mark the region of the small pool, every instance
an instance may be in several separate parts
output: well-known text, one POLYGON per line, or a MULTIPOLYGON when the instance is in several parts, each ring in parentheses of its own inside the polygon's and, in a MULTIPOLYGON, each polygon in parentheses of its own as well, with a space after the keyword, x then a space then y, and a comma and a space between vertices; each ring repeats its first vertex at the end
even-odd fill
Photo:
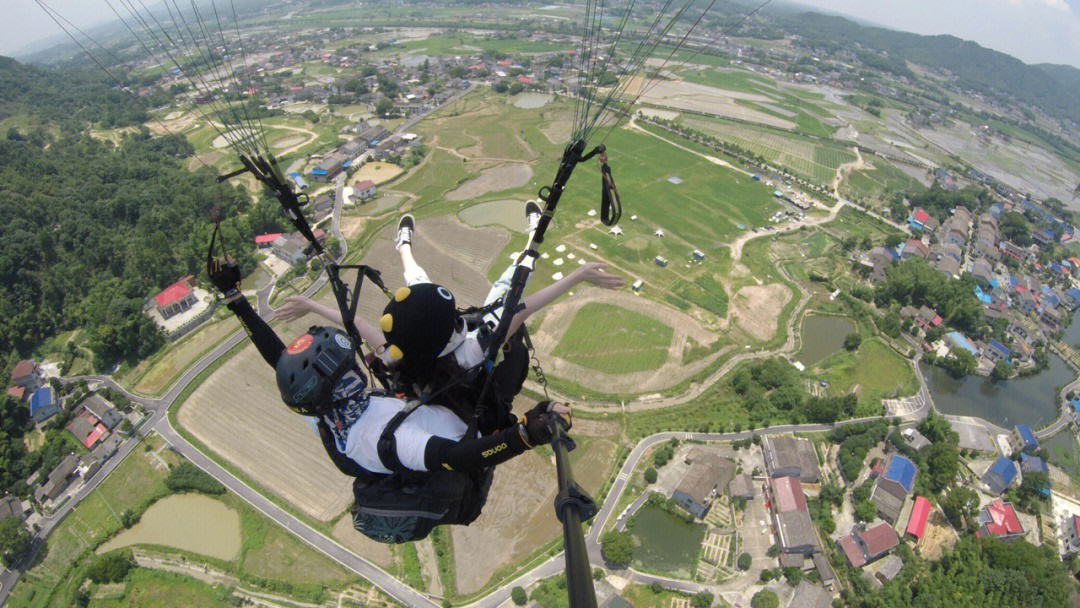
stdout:
POLYGON ((843 348, 844 338, 849 334, 857 331, 857 326, 850 318, 839 316, 831 316, 815 314, 809 314, 804 317, 802 325, 802 346, 797 359, 809 368, 843 348))
POLYGON ((701 548, 705 533, 705 527, 700 524, 689 524, 681 518, 658 507, 645 505, 635 515, 631 533, 635 543, 633 561, 635 566, 645 568, 651 571, 660 571, 683 577, 688 577, 701 548))
POLYGON ((513 103, 514 107, 522 109, 534 109, 542 107, 554 99, 553 95, 544 93, 529 92, 519 94, 513 103))
POLYGON ((528 227, 525 220, 523 202, 519 199, 501 199, 473 205, 463 210, 458 214, 460 219, 471 227, 479 227, 491 225, 499 225, 514 231, 524 233, 528 227))

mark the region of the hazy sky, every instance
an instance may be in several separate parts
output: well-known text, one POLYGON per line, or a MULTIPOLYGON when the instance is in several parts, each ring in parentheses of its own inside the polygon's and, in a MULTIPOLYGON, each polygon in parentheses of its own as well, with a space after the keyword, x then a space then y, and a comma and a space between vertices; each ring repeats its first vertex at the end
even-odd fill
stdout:
MULTIPOLYGON (((1009 54, 1029 63, 1049 62, 1070 64, 1080 68, 1080 0, 797 0, 803 4, 857 17, 896 29, 926 34, 951 34, 1009 54)), ((34 0, 5 0, 4 18, 0 23, 0 54, 12 54, 24 46, 61 32, 34 0)), ((104 0, 43 0, 82 29, 106 21, 112 14, 104 0)))

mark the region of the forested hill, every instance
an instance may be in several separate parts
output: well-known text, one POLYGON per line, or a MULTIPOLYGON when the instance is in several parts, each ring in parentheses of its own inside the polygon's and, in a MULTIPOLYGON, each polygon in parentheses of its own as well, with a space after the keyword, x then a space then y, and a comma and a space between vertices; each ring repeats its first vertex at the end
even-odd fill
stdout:
POLYGON ((949 69, 962 85, 1003 100, 1014 99, 1039 108, 1051 116, 1080 124, 1080 71, 1054 66, 1049 71, 1043 66, 1029 65, 1006 54, 948 35, 926 36, 861 25, 845 18, 808 12, 781 17, 781 21, 789 33, 801 36, 821 47, 855 51, 859 48, 887 52, 892 59, 903 59, 931 69, 949 69))
POLYGON ((86 123, 95 123, 106 128, 139 124, 148 119, 145 112, 122 91, 114 87, 110 78, 95 66, 81 62, 61 70, 45 70, 18 62, 10 58, 0 56, 0 122, 10 117, 30 114, 39 119, 49 121, 68 129, 77 129, 86 123))
MULTIPOLYGON (((153 137, 144 127, 118 145, 88 137, 83 131, 110 116, 123 115, 134 102, 124 96, 99 98, 103 84, 88 78, 68 79, 66 72, 45 72, 6 60, 0 63, 0 89, 5 107, 15 108, 33 127, 10 127, 0 134, 0 256, 0 356, 9 367, 16 357, 28 355, 44 340, 61 330, 80 329, 93 353, 96 367, 103 369, 122 359, 140 359, 160 346, 162 340, 141 309, 146 298, 189 273, 201 278, 211 229, 210 209, 220 205, 231 243, 250 242, 252 232, 285 224, 273 205, 260 205, 241 219, 251 199, 231 187, 217 185, 208 169, 192 173, 185 168, 191 151, 186 143, 171 137, 153 137), (49 118, 62 111, 70 99, 83 99, 81 119, 67 118, 62 127, 49 118), (40 91, 63 90, 68 94, 53 104, 40 91), (3 83, 21 80, 14 92, 3 83)), ((233 247, 245 265, 252 265, 250 248, 233 247)))

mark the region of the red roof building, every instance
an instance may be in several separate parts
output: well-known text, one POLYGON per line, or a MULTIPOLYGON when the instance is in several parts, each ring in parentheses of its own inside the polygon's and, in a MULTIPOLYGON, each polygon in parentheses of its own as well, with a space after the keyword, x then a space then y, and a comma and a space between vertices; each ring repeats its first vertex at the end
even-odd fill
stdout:
POLYGON ((887 552, 899 544, 899 539, 894 529, 888 523, 882 523, 859 533, 858 537, 865 550, 869 560, 873 560, 887 552))
POLYGON ((500 66, 506 67, 511 65, 511 60, 507 59, 498 62, 496 63, 500 66))
POLYGON ((281 233, 271 233, 269 234, 256 235, 255 240, 255 244, 259 247, 270 247, 275 240, 283 234, 281 233))
POLYGON ((867 561, 863 553, 861 548, 853 535, 849 534, 837 540, 838 545, 845 555, 850 565, 857 568, 863 566, 867 561))
POLYGON ((525 76, 520 76, 516 79, 520 82, 524 84, 531 84, 533 81, 533 79, 529 77, 525 76))
POLYGON ((930 511, 930 504, 928 500, 920 496, 916 496, 910 518, 905 532, 921 540, 924 533, 930 511))
POLYGON ((106 427, 99 422, 88 435, 83 443, 84 447, 90 449, 107 431, 106 427))
POLYGON ((800 480, 796 477, 780 477, 769 480, 772 487, 772 505, 776 513, 784 513, 797 510, 802 511, 808 511, 800 480))
POLYGON ((928 220, 930 216, 926 211, 921 208, 917 208, 913 214, 913 219, 920 224, 924 224, 928 220))
POLYGON ((1004 502, 1001 498, 997 498, 987 505, 978 519, 982 524, 976 533, 977 537, 984 538, 992 536, 1002 539, 1013 538, 1024 534, 1024 530, 1011 503, 1004 502))
POLYGON ((13 368, 11 372, 11 378, 13 381, 27 375, 33 373, 38 369, 38 365, 32 361, 28 360, 20 360, 13 368))
POLYGON ((17 399, 22 400, 25 394, 25 386, 14 386, 7 389, 7 394, 17 399))
POLYGON ((156 308, 164 320, 172 316, 190 309, 197 302, 190 285, 193 275, 188 275, 165 289, 154 297, 156 308))

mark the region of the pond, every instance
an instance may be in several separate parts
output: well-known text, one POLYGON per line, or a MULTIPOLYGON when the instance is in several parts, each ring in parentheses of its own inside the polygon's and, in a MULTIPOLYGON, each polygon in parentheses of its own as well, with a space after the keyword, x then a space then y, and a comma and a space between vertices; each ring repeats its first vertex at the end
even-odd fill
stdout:
POLYGON ((459 212, 460 219, 471 227, 478 227, 490 225, 499 225, 517 232, 525 232, 527 228, 524 213, 523 202, 519 199, 502 199, 473 205, 459 212))
MULTIPOLYGON (((1026 423, 1035 430, 1048 425, 1057 418, 1059 411, 1057 402, 1059 389, 1077 379, 1077 373, 1057 356, 1051 353, 1049 367, 1037 375, 996 382, 980 376, 970 376, 959 379, 953 378, 940 368, 924 364, 920 365, 936 408, 942 413, 980 417, 1000 426, 1010 429, 1017 424, 1026 423)), ((1066 344, 1075 346, 1080 340, 1080 314, 1074 316, 1062 339, 1066 344)))
POLYGON ((147 510, 135 526, 123 531, 100 547, 97 552, 102 553, 115 549, 137 544, 161 545, 208 556, 227 561, 231 561, 239 555, 241 543, 241 531, 239 514, 221 502, 200 494, 184 494, 170 496, 158 501, 147 510))
POLYGON ((1048 425, 1058 416, 1057 389, 1076 379, 1076 373, 1055 355, 1051 355, 1048 369, 1034 376, 997 381, 981 376, 968 376, 958 379, 951 376, 941 368, 921 363, 921 368, 936 409, 942 413, 980 417, 1010 430, 1015 424, 1026 423, 1035 430, 1048 425))
POLYGON ((522 109, 534 109, 542 107, 554 99, 552 94, 530 92, 519 94, 513 103, 515 107, 522 109))
POLYGON ((399 194, 381 194, 372 201, 369 200, 359 204, 358 208, 361 215, 379 215, 397 207, 401 204, 405 197, 399 194))
POLYGON ((635 514, 632 534, 635 546, 633 560, 634 566, 652 571, 659 571, 682 577, 689 577, 691 569, 700 551, 706 528, 699 524, 688 524, 682 518, 655 506, 645 505, 635 514))
POLYGON ((802 339, 802 346, 798 356, 800 362, 807 366, 811 367, 843 347, 844 338, 849 334, 858 330, 854 321, 847 317, 807 314, 803 320, 801 333, 802 339))

